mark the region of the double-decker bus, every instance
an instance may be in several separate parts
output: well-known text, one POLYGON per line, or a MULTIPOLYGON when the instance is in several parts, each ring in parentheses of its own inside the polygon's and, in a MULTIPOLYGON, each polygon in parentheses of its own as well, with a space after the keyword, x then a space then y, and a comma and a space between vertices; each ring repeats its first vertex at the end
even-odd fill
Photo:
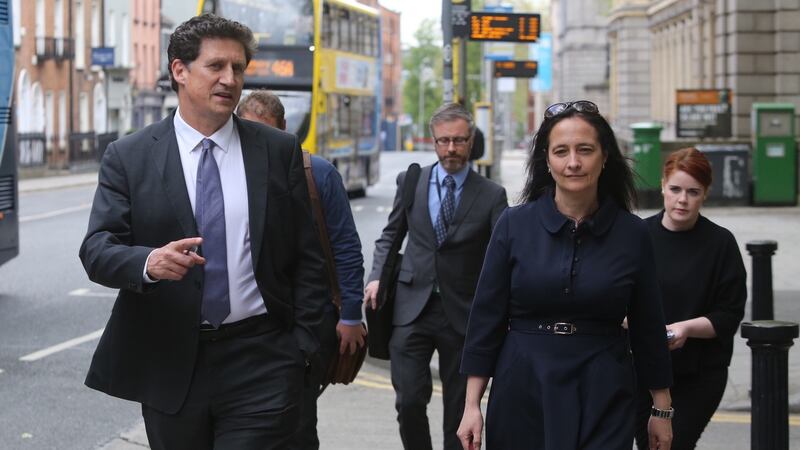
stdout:
POLYGON ((0 0, 0 265, 17 256, 19 249, 19 229, 17 179, 17 159, 12 121, 13 116, 12 101, 12 93, 14 81, 14 50, 11 11, 11 0, 0 0))
POLYGON ((245 73, 245 90, 267 88, 279 95, 286 109, 287 131, 298 135, 304 149, 324 157, 337 167, 349 192, 357 196, 364 195, 367 187, 377 181, 379 173, 380 62, 380 19, 378 10, 350 0, 199 0, 197 14, 210 12, 245 24, 253 31, 258 43, 258 49, 245 73))

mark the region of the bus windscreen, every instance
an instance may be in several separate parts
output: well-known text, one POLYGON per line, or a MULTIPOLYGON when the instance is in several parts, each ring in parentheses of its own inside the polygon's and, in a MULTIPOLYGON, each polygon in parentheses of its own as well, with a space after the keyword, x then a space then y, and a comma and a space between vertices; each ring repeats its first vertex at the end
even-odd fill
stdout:
POLYGON ((218 15, 240 22, 249 27, 253 32, 258 42, 259 47, 270 46, 302 46, 309 47, 314 44, 313 11, 312 0, 219 0, 218 15))

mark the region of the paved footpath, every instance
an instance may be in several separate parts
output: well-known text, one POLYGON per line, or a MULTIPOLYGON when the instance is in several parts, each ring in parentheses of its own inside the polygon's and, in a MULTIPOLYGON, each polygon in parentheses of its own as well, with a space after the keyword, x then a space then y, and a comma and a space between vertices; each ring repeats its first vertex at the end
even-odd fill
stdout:
MULTIPOLYGON (((797 243, 800 237, 800 207, 773 208, 763 207, 707 207, 701 212, 715 222, 729 229, 735 236, 740 247, 745 265, 750 272, 752 261, 744 246, 748 241, 769 239, 777 241, 779 246, 776 254, 773 258, 773 285, 775 296, 775 319, 800 323, 800 271, 800 247, 797 243)), ((750 404, 749 398, 751 362, 751 355, 744 339, 737 335, 727 388, 720 408, 722 415, 726 411, 749 410, 750 404)), ((511 204, 516 202, 525 179, 524 174, 527 152, 512 150, 503 152, 502 161, 502 183, 506 186, 511 204)), ((20 192, 27 192, 96 183, 96 174, 81 174, 76 175, 20 180, 20 192)), ((142 423, 104 446, 103 450, 140 450, 148 446, 142 423)), ((789 358, 789 380, 790 408, 793 413, 800 413, 800 350, 792 349, 789 358)), ((654 214, 654 209, 637 212, 644 217, 654 214)), ((748 298, 745 320, 750 318, 751 304, 748 298)), ((371 366, 367 363, 365 371, 378 370, 380 366, 371 366)), ((375 382, 364 380, 365 386, 375 382)), ((796 423, 799 419, 793 415, 793 419, 796 423)), ((750 281, 748 277, 748 292, 750 288, 750 281)), ((319 430, 325 425, 321 421, 319 430)))

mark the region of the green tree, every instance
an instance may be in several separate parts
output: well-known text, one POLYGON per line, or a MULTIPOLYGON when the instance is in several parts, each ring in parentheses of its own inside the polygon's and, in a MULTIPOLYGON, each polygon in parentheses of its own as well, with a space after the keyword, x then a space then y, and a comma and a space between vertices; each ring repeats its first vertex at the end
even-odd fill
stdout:
MULTIPOLYGON (((403 89, 403 98, 404 112, 411 116, 415 124, 419 125, 420 101, 420 87, 422 87, 423 106, 422 111, 422 136, 430 136, 427 124, 430 117, 435 109, 440 105, 443 94, 442 89, 442 50, 440 42, 439 25, 434 19, 425 19, 414 34, 418 46, 409 48, 403 55, 403 68, 406 74, 403 89), (421 75, 423 79, 421 84, 420 80, 421 75)), ((420 135, 420 131, 415 135, 420 135)))

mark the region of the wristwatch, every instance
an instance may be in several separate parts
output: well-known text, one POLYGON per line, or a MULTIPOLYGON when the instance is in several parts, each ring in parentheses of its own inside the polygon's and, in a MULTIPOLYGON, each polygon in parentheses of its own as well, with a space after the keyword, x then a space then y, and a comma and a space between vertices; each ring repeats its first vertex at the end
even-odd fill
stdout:
POLYGON ((669 409, 659 409, 652 405, 651 410, 651 416, 653 417, 667 419, 672 419, 675 413, 674 408, 670 407, 669 409))

